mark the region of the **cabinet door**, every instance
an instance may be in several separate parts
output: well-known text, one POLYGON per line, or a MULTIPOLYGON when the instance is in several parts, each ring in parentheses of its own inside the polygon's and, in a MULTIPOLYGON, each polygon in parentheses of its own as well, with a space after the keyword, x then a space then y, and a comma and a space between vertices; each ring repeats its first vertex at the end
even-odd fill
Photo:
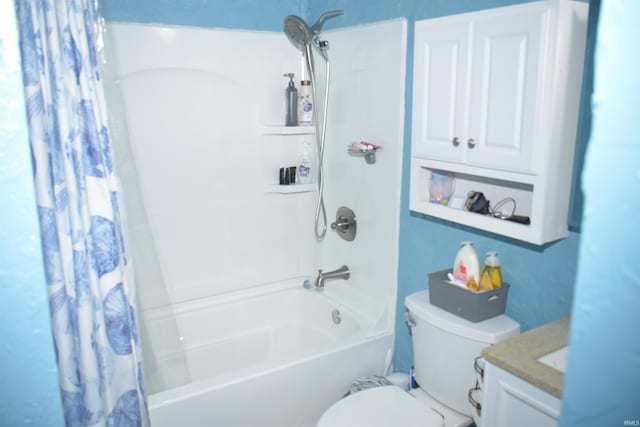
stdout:
POLYGON ((561 405, 560 399, 536 387, 501 368, 488 362, 485 366, 485 376, 482 406, 482 425, 486 427, 558 427, 561 405))
POLYGON ((469 127, 468 140, 463 142, 467 151, 467 160, 471 165, 522 172, 533 172, 533 152, 538 130, 543 89, 542 85, 544 45, 548 12, 545 8, 533 8, 523 11, 487 15, 474 21, 472 52, 469 127))
POLYGON ((463 135, 465 127, 465 111, 467 84, 467 72, 469 48, 469 21, 445 19, 416 22, 414 54, 413 131, 412 144, 414 156, 425 158, 450 161, 463 161, 463 135))

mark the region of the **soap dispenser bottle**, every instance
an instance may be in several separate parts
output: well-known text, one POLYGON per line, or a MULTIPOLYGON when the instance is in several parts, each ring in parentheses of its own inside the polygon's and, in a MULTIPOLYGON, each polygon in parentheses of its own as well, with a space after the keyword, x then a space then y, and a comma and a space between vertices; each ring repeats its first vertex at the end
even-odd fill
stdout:
POLYGON ((295 86, 293 78, 294 78, 294 73, 286 73, 283 77, 289 77, 290 79, 288 86, 285 90, 286 104, 286 117, 285 122, 286 126, 298 126, 298 118, 297 114, 298 106, 298 92, 295 86))
POLYGON ((481 288, 487 290, 499 288, 503 285, 500 262, 496 251, 487 252, 485 262, 481 276, 480 285, 481 288))

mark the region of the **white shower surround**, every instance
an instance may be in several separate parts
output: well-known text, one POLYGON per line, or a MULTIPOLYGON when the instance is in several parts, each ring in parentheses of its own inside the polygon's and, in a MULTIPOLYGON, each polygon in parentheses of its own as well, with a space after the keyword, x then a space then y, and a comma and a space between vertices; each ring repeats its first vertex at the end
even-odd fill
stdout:
MULTIPOLYGON (((272 369, 297 377, 309 394, 296 403, 268 401, 274 415, 288 410, 298 423, 306 411, 308 425, 313 425, 318 401, 326 405, 340 396, 328 391, 330 384, 313 384, 323 379, 332 383, 331 366, 377 366, 367 373, 380 373, 393 339, 396 302, 406 46, 406 20, 396 20, 324 33, 331 45, 332 84, 325 164, 325 200, 330 224, 339 206, 350 206, 358 218, 358 234, 354 242, 343 242, 331 229, 323 242, 317 243, 312 232, 316 192, 281 194, 264 190, 275 181, 278 167, 296 163, 299 143, 312 136, 267 136, 264 127, 284 122, 284 91, 287 81, 281 74, 302 70, 301 57, 281 33, 111 23, 107 30, 113 44, 134 160, 119 161, 126 193, 126 176, 138 172, 142 194, 128 193, 127 206, 137 273, 139 304, 146 317, 152 317, 163 307, 163 292, 158 291, 159 276, 162 272, 174 312, 189 304, 210 304, 213 313, 221 300, 261 294, 283 283, 300 283, 319 269, 330 270, 345 264, 351 268, 350 281, 328 281, 323 296, 356 313, 370 313, 370 318, 385 318, 382 345, 371 345, 371 337, 354 334, 350 342, 320 351, 314 356, 302 355, 283 359, 260 374, 242 375, 242 368, 235 373, 246 401, 229 406, 250 411, 251 394, 270 386, 272 369), (363 139, 383 146, 373 166, 347 153, 347 143, 363 139), (145 249, 156 241, 161 272, 150 262, 145 249)), ((160 396, 170 394, 179 401, 204 394, 193 390, 216 390, 210 401, 222 403, 236 396, 233 386, 223 387, 191 372, 191 384, 150 396, 152 419, 158 417, 160 396)), ((175 348, 175 338, 152 322, 147 326, 155 348, 175 348)), ((177 316, 177 326, 184 338, 200 332, 197 324, 177 316)), ((343 383, 362 373, 338 369, 343 383)), ((320 83, 324 83, 322 60, 316 59, 320 83)), ((204 404, 197 398, 185 406, 204 404)), ((244 314, 250 306, 235 305, 244 314)), ((294 339, 286 345, 300 348, 294 339)))

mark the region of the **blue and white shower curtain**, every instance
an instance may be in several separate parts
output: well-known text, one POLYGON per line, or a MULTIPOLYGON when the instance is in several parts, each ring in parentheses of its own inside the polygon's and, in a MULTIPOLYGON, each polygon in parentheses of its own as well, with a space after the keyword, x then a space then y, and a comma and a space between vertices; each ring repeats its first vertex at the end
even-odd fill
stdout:
POLYGON ((98 42, 101 36, 100 23, 93 0, 15 0, 19 26, 23 73, 45 268, 61 392, 67 426, 149 426, 146 399, 143 386, 141 348, 136 321, 133 284, 123 230, 118 179, 114 174, 102 81, 100 75, 98 42))

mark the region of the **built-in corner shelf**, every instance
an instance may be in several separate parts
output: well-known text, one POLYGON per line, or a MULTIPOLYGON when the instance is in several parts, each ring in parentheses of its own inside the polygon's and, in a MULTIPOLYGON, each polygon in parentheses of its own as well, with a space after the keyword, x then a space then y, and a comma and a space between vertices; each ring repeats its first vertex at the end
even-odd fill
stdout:
POLYGON ((317 189, 317 185, 312 183, 310 184, 303 184, 281 185, 276 184, 270 185, 265 185, 264 192, 267 193, 290 194, 313 192, 317 189))
POLYGON ((315 183, 303 184, 279 185, 278 180, 276 176, 280 168, 285 167, 293 166, 297 164, 299 152, 299 144, 303 142, 306 143, 313 141, 316 131, 316 126, 285 126, 281 124, 264 124, 260 126, 259 131, 263 142, 262 149, 264 153, 263 160, 264 187, 263 192, 266 194, 296 194, 309 193, 317 191, 317 186, 315 183))
POLYGON ((315 126, 294 126, 272 125, 262 125, 261 128, 261 134, 264 135, 310 135, 315 133, 315 126))

